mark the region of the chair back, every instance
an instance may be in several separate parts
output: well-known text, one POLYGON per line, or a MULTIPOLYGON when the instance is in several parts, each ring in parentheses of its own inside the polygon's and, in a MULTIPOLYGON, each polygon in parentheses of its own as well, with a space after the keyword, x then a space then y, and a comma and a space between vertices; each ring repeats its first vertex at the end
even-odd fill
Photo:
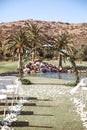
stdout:
POLYGON ((5 78, 0 78, 0 83, 2 83, 6 85, 13 84, 13 80, 11 79, 5 79, 7 78, 3 79, 5 78))
POLYGON ((0 83, 0 90, 5 89, 6 91, 6 85, 2 83, 0 83))
POLYGON ((87 78, 83 78, 83 80, 82 78, 80 82, 82 87, 87 87, 87 78))

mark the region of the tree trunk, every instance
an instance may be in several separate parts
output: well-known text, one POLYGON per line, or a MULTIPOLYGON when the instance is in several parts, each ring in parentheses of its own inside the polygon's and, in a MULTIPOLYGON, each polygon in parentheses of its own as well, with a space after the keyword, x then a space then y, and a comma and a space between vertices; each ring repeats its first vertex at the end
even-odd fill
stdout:
POLYGON ((75 79, 76 79, 75 83, 77 84, 79 81, 79 77, 77 68, 75 62, 73 58, 70 58, 70 61, 73 67, 73 69, 75 73, 75 79))
POLYGON ((62 69, 62 54, 60 54, 59 57, 59 65, 58 66, 60 72, 62 69))
POLYGON ((32 52, 32 60, 33 64, 35 60, 35 54, 36 53, 32 52))
POLYGON ((18 64, 18 68, 21 68, 22 62, 22 58, 20 52, 19 55, 18 64))
POLYGON ((23 77, 23 71, 22 58, 21 53, 19 53, 19 57, 18 64, 19 76, 21 80, 23 77))

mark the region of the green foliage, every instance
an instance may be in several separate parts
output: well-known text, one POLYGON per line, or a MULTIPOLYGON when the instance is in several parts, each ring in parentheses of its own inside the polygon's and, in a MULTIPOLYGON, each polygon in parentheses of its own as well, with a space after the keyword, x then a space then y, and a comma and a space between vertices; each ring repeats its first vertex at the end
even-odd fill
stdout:
POLYGON ((41 29, 37 24, 31 23, 26 23, 27 25, 26 29, 27 35, 28 41, 29 39, 30 47, 31 48, 29 52, 31 55, 32 53, 32 61, 34 61, 36 57, 35 56, 37 55, 38 49, 42 47, 42 44, 40 43, 43 43, 43 36, 41 30, 41 29))
POLYGON ((82 44, 78 49, 76 55, 77 59, 81 61, 87 61, 87 45, 82 44))
POLYGON ((72 87, 76 85, 77 83, 73 81, 74 82, 69 82, 66 84, 64 85, 68 86, 72 86, 72 87))
POLYGON ((28 79, 21 79, 23 85, 27 85, 32 84, 30 80, 28 79))

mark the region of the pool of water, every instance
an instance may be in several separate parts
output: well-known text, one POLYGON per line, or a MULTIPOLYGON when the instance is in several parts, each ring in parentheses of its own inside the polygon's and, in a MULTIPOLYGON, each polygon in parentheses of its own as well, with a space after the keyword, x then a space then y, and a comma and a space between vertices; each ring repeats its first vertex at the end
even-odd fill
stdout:
MULTIPOLYGON (((52 78, 59 79, 70 80, 72 80, 70 81, 75 80, 75 74, 73 73, 61 73, 57 72, 59 73, 49 72, 47 73, 37 73, 32 75, 32 76, 37 77, 43 77, 52 78)), ((82 78, 87 77, 87 74, 79 74, 80 78, 82 78)), ((31 76, 31 75, 30 74, 30 76, 31 76)))

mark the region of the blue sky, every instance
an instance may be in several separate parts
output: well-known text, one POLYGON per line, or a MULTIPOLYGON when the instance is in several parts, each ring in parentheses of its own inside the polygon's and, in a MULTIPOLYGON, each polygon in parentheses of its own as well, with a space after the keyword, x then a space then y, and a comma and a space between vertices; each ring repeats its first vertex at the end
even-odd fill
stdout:
POLYGON ((74 23, 78 23, 87 22, 87 0, 0 0, 0 23, 3 22, 11 22, 21 20, 33 19, 36 20, 48 21, 65 22, 74 23))

